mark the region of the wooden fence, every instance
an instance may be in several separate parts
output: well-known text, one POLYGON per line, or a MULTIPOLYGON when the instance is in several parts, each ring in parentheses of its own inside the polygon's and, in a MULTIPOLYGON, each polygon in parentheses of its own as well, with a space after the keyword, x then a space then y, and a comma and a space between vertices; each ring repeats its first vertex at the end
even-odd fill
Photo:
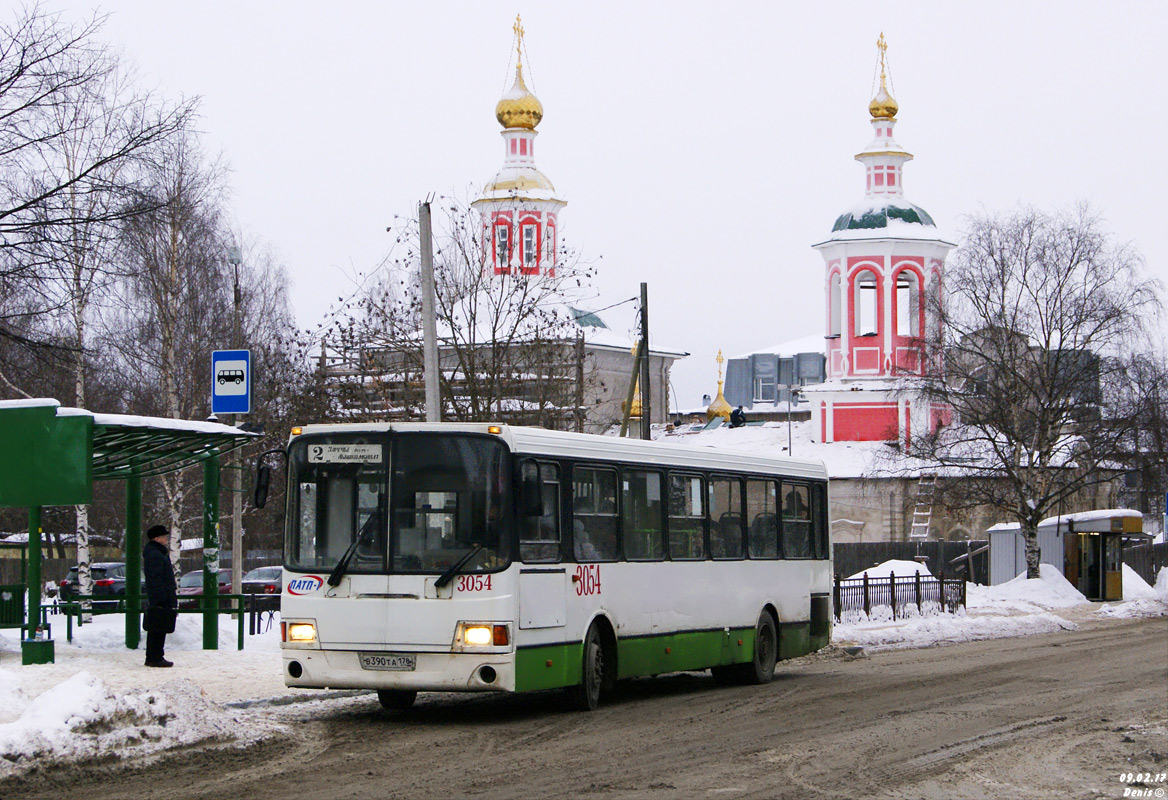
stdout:
POLYGON ((1142 544, 1125 546, 1123 552, 1123 561, 1142 577, 1144 581, 1154 586, 1160 570, 1168 566, 1168 541, 1156 544, 1142 544))
POLYGON ((954 613, 966 604, 966 582, 964 577, 947 578, 943 575, 939 578, 917 574, 897 577, 893 574, 888 577, 871 578, 865 573, 862 578, 840 579, 837 575, 834 585, 834 605, 837 622, 848 612, 862 612, 866 616, 871 616, 872 608, 889 607, 894 620, 913 615, 927 615, 945 612, 954 613))

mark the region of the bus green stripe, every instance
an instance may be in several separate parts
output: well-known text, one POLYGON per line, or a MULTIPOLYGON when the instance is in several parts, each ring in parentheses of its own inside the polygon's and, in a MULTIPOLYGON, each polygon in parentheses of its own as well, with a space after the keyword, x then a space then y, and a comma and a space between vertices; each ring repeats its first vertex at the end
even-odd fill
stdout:
MULTIPOLYGON (((755 633, 753 628, 739 628, 729 630, 687 632, 668 635, 629 637, 618 640, 618 677, 622 679, 680 671, 705 669, 713 666, 751 661, 753 654, 755 633)), ((520 648, 516 654, 516 691, 530 691, 576 685, 581 682, 582 642, 520 648)), ((781 625, 779 659, 787 659, 804 655, 822 647, 826 642, 813 646, 808 622, 781 625)))

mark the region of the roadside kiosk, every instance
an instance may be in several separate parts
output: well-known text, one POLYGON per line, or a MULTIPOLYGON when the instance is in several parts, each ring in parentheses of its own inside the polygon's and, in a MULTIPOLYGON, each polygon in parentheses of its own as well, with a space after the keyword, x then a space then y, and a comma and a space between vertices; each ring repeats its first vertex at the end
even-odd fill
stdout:
POLYGON ((82 409, 64 408, 54 399, 0 401, 0 506, 28 508, 29 521, 27 565, 27 613, 22 628, 22 664, 53 663, 54 647, 51 637, 35 638, 41 619, 41 511, 44 506, 84 505, 92 502, 94 480, 125 480, 126 489, 126 591, 125 644, 135 650, 141 639, 141 605, 140 586, 142 541, 141 508, 142 478, 161 475, 202 463, 203 471, 204 591, 211 600, 203 620, 205 649, 217 648, 218 627, 213 599, 217 594, 220 456, 243 445, 258 435, 223 424, 114 414, 98 414, 82 409))
MULTIPOLYGON (((1038 541, 1040 549, 1040 562, 1054 566, 1089 600, 1109 601, 1122 600, 1123 545, 1150 539, 1143 531, 1141 512, 1127 509, 1104 509, 1062 515, 1042 520, 1038 526, 1038 541)), ((1026 572, 1025 543, 1020 524, 1015 522, 995 525, 987 531, 990 543, 990 586, 1004 583, 1026 572)))

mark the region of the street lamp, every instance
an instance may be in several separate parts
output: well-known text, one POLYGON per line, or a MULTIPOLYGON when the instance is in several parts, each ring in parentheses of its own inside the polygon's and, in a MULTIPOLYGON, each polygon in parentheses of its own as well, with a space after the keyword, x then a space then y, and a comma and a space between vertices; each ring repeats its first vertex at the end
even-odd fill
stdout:
POLYGON ((787 390, 788 434, 788 455, 793 455, 792 422, 794 397, 798 393, 800 386, 793 384, 788 384, 783 387, 787 390))

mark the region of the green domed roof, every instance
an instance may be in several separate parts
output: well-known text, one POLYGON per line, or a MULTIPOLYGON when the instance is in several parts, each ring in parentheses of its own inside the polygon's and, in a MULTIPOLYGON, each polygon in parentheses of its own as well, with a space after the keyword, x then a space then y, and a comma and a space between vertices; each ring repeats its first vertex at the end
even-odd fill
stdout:
POLYGON ((838 217, 833 226, 832 232, 850 230, 887 228, 889 219, 899 220, 903 222, 919 224, 924 226, 935 227, 935 223, 927 212, 911 203, 903 205, 884 205, 851 210, 838 217))

